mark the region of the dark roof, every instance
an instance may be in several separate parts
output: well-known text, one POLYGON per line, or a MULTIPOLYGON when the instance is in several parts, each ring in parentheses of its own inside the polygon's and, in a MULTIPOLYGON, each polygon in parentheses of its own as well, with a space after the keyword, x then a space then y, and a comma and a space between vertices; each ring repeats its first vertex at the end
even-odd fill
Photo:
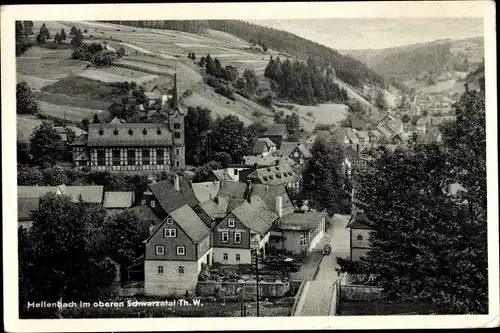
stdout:
POLYGON ((192 208, 187 205, 183 205, 183 206, 174 211, 169 214, 179 226, 181 228, 182 228, 193 242, 199 242, 206 238, 210 234, 210 230, 201 219, 193 210, 192 208))
POLYGON ((19 221, 23 221, 30 220, 31 216, 30 217, 31 212, 38 210, 39 205, 40 197, 36 196, 37 197, 22 197, 18 198, 17 204, 18 206, 18 219, 19 221))
POLYGON ((18 186, 17 189, 18 198, 21 197, 40 197, 45 195, 49 193, 57 193, 58 191, 58 187, 56 186, 18 186))
POLYGON ((213 182, 208 182, 192 183, 191 186, 192 189, 196 199, 199 202, 204 202, 208 200, 212 199, 216 197, 219 191, 220 187, 220 182, 215 181, 213 182))
POLYGON ((88 142, 88 146, 123 146, 127 147, 142 146, 168 146, 172 144, 172 137, 171 133, 165 125, 149 123, 125 123, 123 124, 89 124, 88 142))
POLYGON ((266 166, 275 165, 277 160, 281 161, 278 163, 286 163, 292 166, 296 164, 293 160, 287 157, 270 156, 266 157, 256 156, 244 156, 243 159, 245 163, 242 167, 250 168, 248 167, 251 166, 255 165, 256 162, 258 166, 266 166))
POLYGON ((246 201, 231 211, 245 226, 252 230, 262 234, 266 233, 269 229, 272 223, 278 216, 274 213, 269 211, 263 202, 257 198, 256 198, 250 203, 246 201))
POLYGON ((140 220, 141 222, 145 223, 145 224, 148 228, 151 222, 152 222, 157 226, 159 226, 162 222, 158 215, 154 213, 154 212, 149 206, 145 205, 140 205, 142 206, 137 206, 130 208, 130 211, 134 212, 140 220))
POLYGON ((287 184, 296 181, 297 176, 290 165, 284 163, 276 165, 264 167, 260 167, 256 169, 251 173, 246 178, 254 181, 259 180, 263 184, 272 185, 287 184))
POLYGON ((358 213, 352 216, 349 222, 346 227, 346 228, 355 229, 364 229, 369 230, 372 223, 365 215, 364 213, 360 212, 358 212, 358 213))
POLYGON ((302 154, 305 158, 309 158, 312 157, 312 153, 311 155, 309 148, 307 148, 305 144, 300 144, 298 147, 298 149, 302 154))
POLYGON ((327 212, 325 211, 320 212, 316 211, 309 211, 305 212, 297 212, 283 216, 278 223, 278 228, 282 230, 298 230, 302 231, 309 230, 315 227, 321 220, 327 216, 327 212))
POLYGON ((197 206, 198 202, 194 193, 189 183, 187 182, 181 177, 180 182, 180 191, 177 191, 175 188, 173 179, 169 179, 158 182, 153 183, 149 185, 149 187, 155 196, 158 202, 165 212, 168 214, 174 211, 187 204, 191 207, 197 206))
MULTIPOLYGON (((261 198, 266 205, 271 211, 276 212, 276 196, 283 196, 282 205, 282 210, 284 215, 294 210, 294 207, 286 190, 285 185, 278 185, 274 186, 261 184, 251 184, 251 196, 257 196, 261 198)), ((236 207, 246 200, 245 196, 247 185, 241 182, 232 182, 228 181, 224 182, 219 192, 219 196, 226 196, 229 198, 228 211, 232 211, 236 207)))
POLYGON ((299 142, 287 142, 283 141, 281 144, 279 151, 280 151, 280 155, 285 157, 289 157, 299 144, 299 142))
POLYGON ((225 217, 227 215, 229 203, 229 197, 218 197, 212 200, 208 200, 199 204, 199 207, 213 220, 225 217), (217 202, 215 201, 213 200, 217 200, 217 202))
POLYGON ((99 185, 91 186, 70 186, 62 185, 58 187, 63 195, 66 195, 70 196, 73 202, 78 202, 80 198, 85 202, 90 203, 103 203, 104 186, 97 186, 99 185))
POLYGON ((287 133, 286 125, 284 124, 272 124, 267 126, 267 130, 262 134, 261 133, 260 137, 271 136, 285 136, 287 133))
POLYGON ((234 180, 229 174, 227 169, 219 169, 215 170, 212 170, 211 172, 219 181, 230 180, 234 180))
MULTIPOLYGON (((272 141, 270 139, 266 138, 259 138, 255 143, 252 150, 253 154, 260 154, 264 152, 268 151, 271 146, 269 144, 267 141, 272 141), (267 140, 266 142, 266 140, 263 139, 267 139, 267 140)), ((273 146, 277 146, 274 143, 273 144, 273 146)))

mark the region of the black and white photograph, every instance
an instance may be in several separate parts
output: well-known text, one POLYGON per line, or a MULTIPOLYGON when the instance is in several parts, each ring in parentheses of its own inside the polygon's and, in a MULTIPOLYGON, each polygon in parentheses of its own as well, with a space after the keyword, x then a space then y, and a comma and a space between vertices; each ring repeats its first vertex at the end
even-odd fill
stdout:
POLYGON ((230 329, 241 328, 269 329, 346 328, 489 327, 499 326, 498 199, 495 6, 493 2, 473 1, 424 2, 304 3, 153 4, 4 6, 2 10, 2 141, 5 310, 10 332, 138 330, 230 329), (107 319, 137 319, 117 326, 107 319), (86 326, 85 319, 100 319, 86 326))

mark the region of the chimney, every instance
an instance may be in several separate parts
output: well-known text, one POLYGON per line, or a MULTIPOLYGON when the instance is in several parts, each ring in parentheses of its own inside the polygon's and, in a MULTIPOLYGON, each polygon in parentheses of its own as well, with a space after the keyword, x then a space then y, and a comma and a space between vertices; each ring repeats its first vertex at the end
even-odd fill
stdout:
POLYGON ((253 168, 256 169, 258 168, 258 163, 254 163, 253 168))
POLYGON ((276 199, 276 212, 281 219, 282 215, 282 198, 281 196, 277 196, 276 199))
POLYGON ((359 152, 359 144, 356 144, 356 148, 358 154, 359 152))
POLYGON ((252 187, 252 183, 251 180, 247 180, 247 186, 245 192, 245 198, 249 203, 251 200, 252 187))
POLYGON ((217 195, 214 199, 215 204, 218 205, 219 205, 219 198, 217 195))
POLYGON ((280 164, 280 160, 278 158, 275 162, 276 166, 280 164))
POLYGON ((177 191, 180 191, 180 178, 179 174, 175 174, 174 177, 174 186, 177 191))

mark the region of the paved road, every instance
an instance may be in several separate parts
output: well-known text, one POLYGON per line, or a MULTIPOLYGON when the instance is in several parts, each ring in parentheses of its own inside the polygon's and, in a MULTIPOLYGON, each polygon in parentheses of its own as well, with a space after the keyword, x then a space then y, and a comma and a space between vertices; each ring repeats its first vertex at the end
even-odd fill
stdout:
MULTIPOLYGON (((332 220, 333 234, 329 242, 332 247, 332 251, 330 255, 324 257, 320 265, 319 271, 315 279, 306 283, 304 291, 305 296, 299 303, 297 309, 296 316, 329 316, 330 306, 332 298, 334 281, 340 278, 335 270, 338 266, 335 259, 337 256, 344 257, 349 257, 349 231, 345 228, 349 219, 348 215, 336 215, 332 220)), ((317 249, 321 249, 325 242, 319 242, 317 249)))

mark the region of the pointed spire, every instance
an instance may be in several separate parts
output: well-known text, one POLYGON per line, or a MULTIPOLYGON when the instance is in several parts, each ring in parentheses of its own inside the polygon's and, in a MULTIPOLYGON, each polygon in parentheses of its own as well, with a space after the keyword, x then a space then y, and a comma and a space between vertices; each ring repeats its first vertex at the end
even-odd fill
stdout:
POLYGON ((172 101, 172 108, 174 109, 178 107, 179 99, 177 83, 177 73, 175 73, 174 76, 174 83, 172 101))

